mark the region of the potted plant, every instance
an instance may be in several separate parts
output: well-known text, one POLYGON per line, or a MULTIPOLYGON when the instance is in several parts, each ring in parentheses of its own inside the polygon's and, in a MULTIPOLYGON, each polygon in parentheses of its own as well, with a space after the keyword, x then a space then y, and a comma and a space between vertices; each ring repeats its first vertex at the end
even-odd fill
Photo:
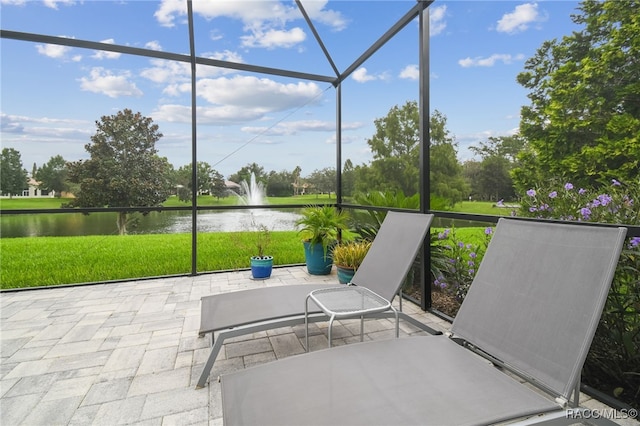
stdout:
POLYGON ((332 258, 337 270, 338 279, 341 284, 348 284, 364 259, 371 246, 371 242, 367 240, 361 240, 359 241, 349 242, 345 244, 340 244, 334 247, 332 253, 332 258))
POLYGON ((329 253, 330 249, 337 242, 339 231, 348 229, 348 215, 345 211, 339 210, 332 206, 314 206, 305 208, 301 213, 301 218, 296 221, 296 225, 301 227, 298 234, 302 237, 305 251, 305 258, 308 272, 313 275, 328 275, 331 271, 333 261, 329 253))
POLYGON ((271 276, 273 264, 273 256, 265 254, 271 242, 271 232, 266 225, 253 223, 254 227, 257 228, 257 231, 252 232, 253 244, 257 254, 251 257, 250 260, 252 275, 253 279, 266 279, 271 276))

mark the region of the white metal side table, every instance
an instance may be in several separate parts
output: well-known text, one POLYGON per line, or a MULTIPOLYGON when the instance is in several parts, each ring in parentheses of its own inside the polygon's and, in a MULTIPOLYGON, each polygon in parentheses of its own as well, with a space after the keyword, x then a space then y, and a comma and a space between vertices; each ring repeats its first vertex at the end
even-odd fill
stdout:
POLYGON ((329 322, 328 333, 329 347, 332 347, 332 327, 335 319, 340 319, 356 317, 360 317, 361 323, 361 327, 360 340, 363 341, 364 329, 364 316, 369 314, 380 313, 390 310, 394 311, 396 324, 396 339, 399 335, 399 316, 397 311, 391 304, 391 302, 365 287, 361 287, 354 285, 347 285, 343 287, 323 289, 318 289, 310 292, 305 301, 305 345, 307 352, 309 348, 308 315, 308 307, 310 298, 326 315, 330 316, 329 322))

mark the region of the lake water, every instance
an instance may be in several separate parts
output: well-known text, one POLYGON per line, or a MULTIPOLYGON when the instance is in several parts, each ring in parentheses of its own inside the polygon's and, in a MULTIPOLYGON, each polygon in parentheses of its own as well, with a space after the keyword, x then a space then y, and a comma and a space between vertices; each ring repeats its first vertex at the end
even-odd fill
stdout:
MULTIPOLYGON (((113 235, 118 233, 116 223, 117 213, 93 213, 86 215, 75 213, 58 214, 4 215, 0 215, 0 234, 1 238, 47 236, 113 235)), ((254 224, 264 224, 269 229, 275 231, 285 231, 296 230, 295 221, 301 216, 297 213, 285 211, 255 209, 218 212, 198 212, 197 232, 227 232, 256 230, 254 224)), ((190 233, 192 229, 192 213, 188 211, 166 211, 162 212, 152 212, 145 216, 138 213, 130 214, 127 228, 129 234, 157 234, 190 233)))

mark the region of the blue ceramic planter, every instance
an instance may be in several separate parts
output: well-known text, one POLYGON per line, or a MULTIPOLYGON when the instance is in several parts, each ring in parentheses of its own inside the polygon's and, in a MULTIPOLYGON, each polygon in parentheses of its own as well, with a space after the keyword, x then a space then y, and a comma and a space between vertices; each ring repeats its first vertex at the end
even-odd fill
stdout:
POLYGON ((253 279, 265 279, 269 278, 272 272, 273 262, 273 256, 267 256, 259 257, 255 256, 251 258, 251 267, 252 275, 253 279))
POLYGON ((356 271, 352 268, 348 268, 339 266, 336 266, 338 280, 340 284, 348 284, 352 279, 356 271))
POLYGON ((323 249, 322 244, 311 244, 308 242, 304 242, 305 258, 308 271, 310 275, 328 275, 331 271, 333 262, 329 253, 327 251, 326 257, 323 249))

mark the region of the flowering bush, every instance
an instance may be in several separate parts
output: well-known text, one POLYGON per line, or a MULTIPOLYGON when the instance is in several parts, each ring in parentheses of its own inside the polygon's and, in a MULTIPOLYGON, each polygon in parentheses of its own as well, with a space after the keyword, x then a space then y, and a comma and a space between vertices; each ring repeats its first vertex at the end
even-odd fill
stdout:
MULTIPOLYGON (((583 378, 586 383, 638 407, 640 399, 640 375, 637 370, 640 363, 640 237, 630 237, 626 241, 597 331, 584 367, 583 378)), ((588 188, 576 188, 571 182, 529 189, 522 200, 520 212, 522 216, 578 221, 636 225, 640 225, 640 182, 625 184, 613 179, 610 185, 602 189, 588 188)))
POLYGON ((485 252, 494 228, 489 227, 485 229, 485 237, 481 242, 474 244, 464 242, 457 237, 455 228, 451 229, 446 229, 437 235, 437 249, 432 251, 432 264, 439 264, 434 285, 460 302, 463 301, 472 282, 478 267, 485 252), (437 253, 437 259, 434 259, 434 253, 437 253))
POLYGON ((602 190, 577 188, 572 183, 568 182, 561 185, 554 185, 550 188, 541 187, 529 189, 521 201, 520 215, 529 217, 558 219, 563 220, 626 224, 640 224, 640 185, 624 185, 617 180, 613 180, 611 186, 602 190))

